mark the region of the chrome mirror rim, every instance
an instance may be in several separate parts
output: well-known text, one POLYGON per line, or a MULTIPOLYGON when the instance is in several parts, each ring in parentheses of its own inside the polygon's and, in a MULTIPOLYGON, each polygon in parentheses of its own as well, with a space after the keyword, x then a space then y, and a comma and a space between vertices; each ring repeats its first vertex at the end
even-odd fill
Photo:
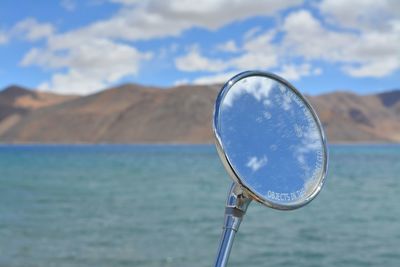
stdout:
POLYGON ((314 109, 306 98, 292 85, 287 81, 279 76, 268 72, 258 71, 246 71, 236 75, 226 82, 221 89, 218 95, 214 106, 213 119, 213 129, 217 151, 222 162, 225 168, 233 180, 242 187, 246 194, 252 199, 271 208, 282 210, 291 210, 299 208, 307 204, 318 195, 324 185, 328 167, 328 154, 327 139, 320 120, 314 109), (323 158, 324 162, 322 168, 322 175, 317 186, 309 196, 302 200, 295 203, 287 204, 277 203, 273 202, 266 198, 253 192, 247 184, 237 173, 233 167, 231 161, 226 153, 218 131, 219 117, 219 111, 223 98, 232 86, 241 79, 253 76, 262 76, 276 81, 283 84, 293 91, 304 103, 309 110, 315 120, 319 132, 322 140, 323 154, 323 158))

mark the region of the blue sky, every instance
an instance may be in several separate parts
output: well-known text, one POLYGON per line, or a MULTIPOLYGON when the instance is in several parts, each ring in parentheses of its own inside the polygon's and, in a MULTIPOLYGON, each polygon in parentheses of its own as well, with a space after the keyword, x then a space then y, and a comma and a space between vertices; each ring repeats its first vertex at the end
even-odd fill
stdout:
POLYGON ((238 72, 251 69, 265 70, 276 73, 287 79, 305 93, 317 94, 338 90, 349 90, 366 94, 400 87, 400 1, 388 0, 379 1, 363 0, 346 1, 342 0, 303 1, 293 0, 272 1, 184 0, 157 1, 153 0, 106 0, 14 1, 2 0, 0 12, 0 88, 15 84, 57 93, 89 94, 114 85, 129 82, 167 87, 182 84, 199 84, 222 83, 238 72))

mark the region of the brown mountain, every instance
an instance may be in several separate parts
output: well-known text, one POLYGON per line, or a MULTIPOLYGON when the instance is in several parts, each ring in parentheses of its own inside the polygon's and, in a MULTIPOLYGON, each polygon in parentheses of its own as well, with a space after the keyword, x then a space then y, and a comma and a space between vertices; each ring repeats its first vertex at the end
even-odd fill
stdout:
POLYGON ((49 93, 31 90, 20 86, 13 85, 6 88, 0 92, 0 140, 2 139, 1 137, 4 133, 15 125, 24 117, 32 111, 41 108, 48 106, 56 105, 65 101, 71 100, 77 97, 76 96, 60 95, 49 93))
POLYGON ((210 121, 214 101, 218 88, 214 86, 206 87, 201 86, 177 87, 163 90, 135 85, 125 85, 103 91, 99 93, 79 98, 59 104, 49 106, 32 111, 27 114, 16 124, 11 127, 0 136, 1 142, 42 142, 61 143, 91 142, 129 143, 172 142, 211 142, 210 121))
MULTIPOLYGON (((14 86, 0 92, 0 142, 7 143, 129 143, 209 143, 213 142, 211 127, 212 112, 215 98, 220 86, 180 86, 167 89, 162 89, 131 84, 127 84, 84 97, 64 96, 37 92, 14 86)), ((380 94, 363 96, 345 92, 339 92, 309 97, 318 112, 326 130, 330 142, 400 142, 400 90, 380 94)))
POLYGON ((313 97, 310 99, 317 111, 326 131, 330 141, 339 142, 400 142, 400 90, 374 95, 366 95, 362 96, 346 92, 337 92, 313 97))

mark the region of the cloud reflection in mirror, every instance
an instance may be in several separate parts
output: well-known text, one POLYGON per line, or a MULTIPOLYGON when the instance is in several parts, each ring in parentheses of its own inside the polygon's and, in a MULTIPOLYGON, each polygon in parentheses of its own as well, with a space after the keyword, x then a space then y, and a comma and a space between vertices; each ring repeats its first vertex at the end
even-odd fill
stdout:
POLYGON ((268 79, 259 79, 247 78, 239 81, 235 84, 235 90, 230 91, 225 97, 222 103, 222 108, 228 108, 233 106, 235 100, 239 98, 242 94, 249 94, 253 96, 257 101, 261 101, 267 106, 272 103, 268 98, 270 90, 272 89, 273 81, 268 79))
POLYGON ((322 175, 323 157, 323 143, 318 124, 306 104, 292 89, 281 83, 268 77, 258 76, 249 76, 238 81, 230 87, 222 99, 219 114, 220 120, 218 128, 225 152, 236 173, 240 176, 248 188, 272 202, 283 204, 294 203, 305 198, 314 191, 322 175))

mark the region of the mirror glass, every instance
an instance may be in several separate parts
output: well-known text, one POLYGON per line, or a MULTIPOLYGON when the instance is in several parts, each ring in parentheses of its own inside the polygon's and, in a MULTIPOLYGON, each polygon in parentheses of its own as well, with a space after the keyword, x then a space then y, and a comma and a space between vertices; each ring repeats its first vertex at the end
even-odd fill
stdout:
POLYGON ((218 152, 226 167, 234 180, 240 184, 258 201, 268 206, 279 209, 293 209, 305 205, 318 193, 322 186, 326 171, 326 148, 325 139, 321 125, 315 113, 309 104, 295 88, 281 78, 268 73, 246 72, 232 78, 222 89, 217 99, 214 115, 214 131, 216 135, 218 152))

